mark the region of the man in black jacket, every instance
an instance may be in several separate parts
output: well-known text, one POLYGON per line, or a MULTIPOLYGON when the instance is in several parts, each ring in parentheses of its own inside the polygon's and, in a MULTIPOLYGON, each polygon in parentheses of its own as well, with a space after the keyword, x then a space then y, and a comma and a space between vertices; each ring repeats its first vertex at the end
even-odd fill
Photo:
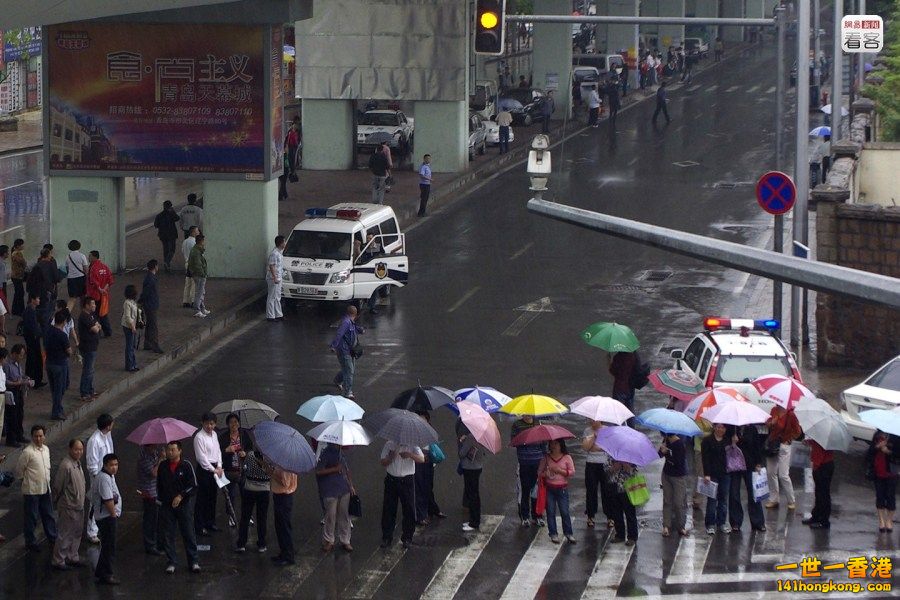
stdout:
POLYGON ((163 248, 164 265, 166 272, 170 271, 171 262, 175 252, 176 244, 178 237, 176 224, 180 219, 179 215, 174 211, 172 202, 167 200, 163 205, 163 210, 155 216, 154 226, 158 231, 158 236, 161 241, 163 248))
POLYGON ((190 570, 197 574, 201 570, 198 561, 197 546, 193 520, 197 486, 196 476, 192 464, 188 461, 182 459, 182 446, 180 441, 173 441, 166 445, 166 461, 159 466, 157 477, 157 496, 160 503, 160 515, 164 539, 164 550, 168 560, 166 574, 174 573, 177 562, 177 555, 174 545, 175 529, 177 525, 183 539, 190 570))
POLYGON ((143 349, 159 353, 163 353, 158 341, 158 312, 160 304, 158 286, 158 262, 155 258, 147 262, 147 273, 143 281, 141 293, 139 300, 145 315, 145 336, 143 349))
POLYGON ((372 202, 376 204, 383 204, 386 185, 387 174, 389 166, 388 161, 383 152, 380 146, 375 149, 369 161, 369 168, 373 175, 372 202))
POLYGON ((44 369, 41 342, 43 335, 43 330, 38 318, 37 311, 41 301, 40 296, 33 292, 29 292, 28 299, 22 317, 23 335, 27 350, 26 375, 35 381, 34 389, 37 389, 46 385, 43 381, 43 375, 44 369))

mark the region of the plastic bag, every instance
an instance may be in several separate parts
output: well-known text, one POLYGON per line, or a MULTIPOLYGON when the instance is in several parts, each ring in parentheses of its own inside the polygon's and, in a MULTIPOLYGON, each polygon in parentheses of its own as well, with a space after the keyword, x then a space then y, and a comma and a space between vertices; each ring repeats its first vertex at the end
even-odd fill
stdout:
POLYGON ((768 498, 770 493, 768 482, 767 471, 764 467, 758 471, 753 471, 751 475, 751 479, 755 501, 759 502, 768 498))

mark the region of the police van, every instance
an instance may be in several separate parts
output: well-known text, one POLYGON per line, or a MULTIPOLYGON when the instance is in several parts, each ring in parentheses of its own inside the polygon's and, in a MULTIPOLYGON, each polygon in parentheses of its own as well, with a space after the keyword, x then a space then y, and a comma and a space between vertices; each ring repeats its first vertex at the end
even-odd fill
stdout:
POLYGON ((404 234, 400 232, 395 214, 389 206, 365 203, 343 203, 327 208, 310 208, 305 213, 306 219, 296 225, 288 238, 284 252, 282 297, 291 300, 352 301, 367 300, 377 293, 384 293, 391 287, 404 287, 409 276, 404 234))

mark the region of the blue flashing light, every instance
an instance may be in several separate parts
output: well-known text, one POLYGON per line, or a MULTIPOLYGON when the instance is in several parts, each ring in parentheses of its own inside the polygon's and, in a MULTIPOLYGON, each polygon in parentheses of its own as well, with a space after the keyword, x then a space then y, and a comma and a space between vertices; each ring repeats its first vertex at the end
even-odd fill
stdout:
POLYGON ((318 217, 323 217, 327 216, 327 208, 310 208, 305 211, 305 216, 309 218, 318 217))
POLYGON ((778 320, 772 319, 768 319, 766 320, 758 320, 754 323, 756 328, 761 328, 771 330, 776 330, 780 329, 780 324, 778 320))

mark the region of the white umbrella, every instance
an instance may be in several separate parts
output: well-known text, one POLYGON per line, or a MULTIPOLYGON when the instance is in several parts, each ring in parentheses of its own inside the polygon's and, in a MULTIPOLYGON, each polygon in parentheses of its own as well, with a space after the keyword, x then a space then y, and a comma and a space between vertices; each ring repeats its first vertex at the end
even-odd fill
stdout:
POLYGON ((704 413, 703 417, 712 423, 721 423, 729 425, 741 426, 751 424, 763 423, 767 421, 770 415, 755 405, 748 402, 742 402, 732 401, 717 405, 710 408, 704 413))
POLYGON ((354 421, 338 420, 323 423, 315 427, 308 431, 308 435, 320 442, 322 442, 344 446, 356 446, 369 445, 371 442, 371 437, 361 425, 354 421))
POLYGON ((583 416, 595 421, 600 421, 620 425, 630 418, 634 417, 634 413, 630 410, 622 403, 612 398, 600 396, 586 396, 574 402, 570 405, 570 412, 583 416))
POLYGON ((804 398, 794 407, 794 412, 802 429, 807 437, 815 441, 826 450, 838 450, 846 453, 852 440, 852 437, 841 415, 836 411, 825 401, 817 398, 804 398))
MULTIPOLYGON (((832 104, 825 104, 820 110, 824 113, 829 115, 832 114, 832 104)), ((842 106, 841 109, 841 116, 849 116, 849 112, 848 109, 842 106)))

